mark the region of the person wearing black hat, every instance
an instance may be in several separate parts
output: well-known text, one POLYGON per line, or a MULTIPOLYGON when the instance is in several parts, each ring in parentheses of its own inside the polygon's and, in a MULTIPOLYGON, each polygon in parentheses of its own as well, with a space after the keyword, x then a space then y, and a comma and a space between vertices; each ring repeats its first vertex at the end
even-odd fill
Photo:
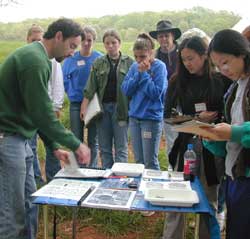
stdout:
MULTIPOLYGON (((168 75, 166 80, 169 80, 175 71, 178 59, 178 46, 176 41, 181 35, 181 31, 179 28, 173 27, 171 21, 167 20, 162 20, 157 23, 155 31, 150 31, 149 33, 151 37, 157 40, 160 46, 157 50, 155 58, 159 59, 165 63, 167 69, 168 75)), ((177 138, 178 134, 178 133, 172 130, 172 126, 168 125, 169 124, 164 123, 164 130, 166 138, 167 152, 166 152, 168 156, 170 153, 175 140, 177 138)), ((166 105, 167 100, 168 100, 166 96, 165 99, 164 105, 166 105)), ((165 119, 165 114, 164 117, 165 119)))
POLYGON ((171 22, 167 20, 162 20, 157 23, 155 31, 151 31, 149 32, 150 36, 157 40, 161 46, 157 49, 156 54, 156 58, 162 60, 166 65, 168 73, 168 80, 175 71, 177 59, 177 50, 178 48, 176 40, 181 37, 181 31, 179 28, 173 27, 171 22))

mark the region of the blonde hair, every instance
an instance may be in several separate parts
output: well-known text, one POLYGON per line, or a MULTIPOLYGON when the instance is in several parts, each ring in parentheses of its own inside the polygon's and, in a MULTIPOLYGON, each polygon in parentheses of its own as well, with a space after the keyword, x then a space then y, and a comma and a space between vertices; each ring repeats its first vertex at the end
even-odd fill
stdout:
POLYGON ((138 35, 133 47, 133 50, 153 50, 155 46, 153 39, 151 38, 149 34, 145 33, 142 33, 138 35))
POLYGON ((36 24, 32 24, 32 25, 29 29, 27 33, 27 38, 31 36, 33 33, 43 33, 44 31, 42 27, 36 24))
POLYGON ((90 33, 93 37, 94 42, 95 41, 97 37, 97 35, 96 31, 93 27, 89 26, 84 26, 83 29, 82 40, 85 40, 85 35, 86 33, 90 33))

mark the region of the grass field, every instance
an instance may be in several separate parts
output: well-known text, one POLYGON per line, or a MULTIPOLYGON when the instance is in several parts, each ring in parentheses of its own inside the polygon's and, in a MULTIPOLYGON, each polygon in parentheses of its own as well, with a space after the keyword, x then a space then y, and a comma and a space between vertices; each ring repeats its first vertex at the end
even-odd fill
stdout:
MULTIPOLYGON (((25 42, 7 41, 0 41, 0 64, 3 62, 6 57, 7 56, 16 49, 26 44, 25 42)), ((133 56, 132 47, 133 43, 129 42, 124 42, 123 44, 122 42, 121 50, 122 52, 131 56, 133 56)), ((95 49, 104 53, 105 52, 104 50, 103 43, 97 42, 95 45, 95 49)))
POLYGON ((12 41, 9 42, 5 41, 0 41, 0 65, 3 62, 7 55, 8 55, 16 49, 24 45, 26 43, 22 42, 18 42, 12 41))

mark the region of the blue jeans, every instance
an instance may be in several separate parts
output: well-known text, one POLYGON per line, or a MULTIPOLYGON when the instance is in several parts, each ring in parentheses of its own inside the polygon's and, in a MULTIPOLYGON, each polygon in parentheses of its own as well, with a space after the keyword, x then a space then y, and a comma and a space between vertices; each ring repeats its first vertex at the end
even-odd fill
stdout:
MULTIPOLYGON (((44 144, 46 152, 46 160, 45 169, 47 182, 51 181, 56 173, 61 169, 60 161, 55 157, 52 150, 44 144)), ((44 182, 41 175, 41 170, 40 165, 37 154, 37 133, 34 137, 29 140, 28 141, 31 148, 34 156, 33 161, 34 174, 36 182, 39 185, 43 183, 44 182)))
POLYGON ((162 121, 144 120, 139 120, 130 117, 129 122, 129 127, 131 136, 131 140, 135 157, 136 163, 140 163, 145 165, 145 168, 150 169, 160 169, 159 165, 158 156, 161 136, 162 134, 162 128, 163 126, 162 121))
POLYGON ((16 135, 12 136, 8 136, 0 139, 0 223, 0 239, 36 239, 38 217, 38 206, 31 203, 31 194, 36 191, 36 186, 34 178, 33 165, 33 156, 32 151, 26 139, 21 136, 16 135))
POLYGON ((227 176, 226 183, 226 202, 227 208, 226 231, 226 239, 250 239, 250 205, 250 178, 241 178, 233 180, 227 176))
MULTIPOLYGON (((81 102, 71 102, 70 105, 70 124, 71 130, 78 139, 82 142, 84 142, 84 123, 80 118, 80 112, 81 102)), ((96 124, 97 123, 93 122, 88 126, 88 137, 87 141, 91 151, 91 161, 89 166, 92 167, 97 167, 98 165, 98 157, 97 159, 98 149, 97 130, 96 124)))
POLYGON ((46 155, 46 162, 45 166, 46 178, 47 182, 51 181, 56 173, 61 169, 61 165, 59 160, 55 157, 53 152, 49 147, 45 145, 46 155))
POLYGON ((39 163, 37 152, 37 134, 35 134, 32 138, 28 140, 28 142, 32 150, 33 154, 33 166, 35 179, 37 184, 42 184, 44 182, 41 174, 40 161, 39 163))
POLYGON ((128 158, 128 126, 127 121, 117 121, 116 116, 116 103, 104 103, 103 106, 104 114, 103 112, 102 118, 97 121, 98 138, 102 163, 102 167, 107 168, 111 168, 114 162, 127 162, 128 158), (113 153, 113 144, 114 146, 114 156, 113 153))

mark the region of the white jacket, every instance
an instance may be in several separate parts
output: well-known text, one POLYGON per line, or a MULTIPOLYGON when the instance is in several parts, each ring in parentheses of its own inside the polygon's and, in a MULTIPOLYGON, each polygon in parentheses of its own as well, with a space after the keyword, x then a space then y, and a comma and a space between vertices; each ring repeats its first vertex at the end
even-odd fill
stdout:
POLYGON ((64 89, 63 76, 61 64, 59 63, 53 58, 51 61, 52 63, 52 72, 51 77, 48 83, 48 92, 49 96, 53 103, 54 112, 55 111, 60 111, 61 107, 62 109, 64 98, 64 89))

